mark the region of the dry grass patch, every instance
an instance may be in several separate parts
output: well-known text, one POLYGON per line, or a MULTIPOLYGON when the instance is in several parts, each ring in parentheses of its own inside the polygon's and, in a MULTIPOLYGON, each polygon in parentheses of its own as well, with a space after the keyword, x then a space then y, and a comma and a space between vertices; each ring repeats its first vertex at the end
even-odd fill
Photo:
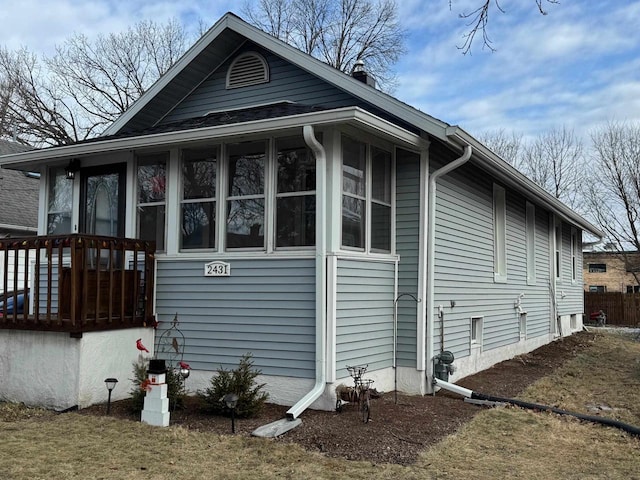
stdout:
POLYGON ((362 462, 350 462, 309 453, 295 445, 289 445, 262 439, 190 431, 179 427, 155 428, 136 422, 103 417, 96 417, 73 414, 63 414, 44 419, 38 422, 28 421, 1 426, 0 459, 0 478, 14 480, 31 479, 177 479, 229 478, 248 479, 288 478, 313 478, 324 479, 407 478, 402 467, 392 465, 378 466, 362 462))
POLYGON ((640 479, 640 442, 615 429, 582 423, 576 420, 551 414, 541 413, 506 407, 485 411, 457 433, 427 452, 416 467, 435 478, 470 479, 506 478, 511 479, 544 480, 552 478, 575 479, 640 479))
MULTIPOLYGON (((613 428, 582 422, 574 418, 524 410, 512 406, 484 411, 458 432, 424 454, 417 466, 426 474, 439 478, 458 478, 475 479, 500 478, 545 479, 551 478, 580 479, 640 479, 640 439, 613 428)), ((520 398, 542 404, 556 406, 565 410, 594 415, 591 405, 606 405, 613 410, 599 411, 601 415, 640 426, 640 343, 631 338, 608 334, 596 336, 592 346, 547 377, 540 380, 528 388, 520 398)))
POLYGON ((526 400, 553 406, 574 412, 591 415, 599 415, 635 425, 640 427, 640 341, 631 336, 611 334, 599 334, 592 345, 587 351, 580 353, 572 360, 549 376, 545 377, 526 389, 521 398, 526 400))

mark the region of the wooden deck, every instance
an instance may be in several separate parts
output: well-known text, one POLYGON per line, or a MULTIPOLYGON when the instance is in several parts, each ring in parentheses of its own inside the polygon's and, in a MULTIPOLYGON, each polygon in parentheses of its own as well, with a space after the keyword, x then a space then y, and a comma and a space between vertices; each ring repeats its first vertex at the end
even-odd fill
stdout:
POLYGON ((103 237, 77 234, 65 236, 41 236, 17 239, 13 238, 0 240, 0 288, 3 293, 0 298, 0 329, 59 331, 77 334, 90 331, 107 330, 153 325, 153 296, 155 273, 155 244, 134 239, 103 237), (17 309, 12 306, 21 304, 17 309))

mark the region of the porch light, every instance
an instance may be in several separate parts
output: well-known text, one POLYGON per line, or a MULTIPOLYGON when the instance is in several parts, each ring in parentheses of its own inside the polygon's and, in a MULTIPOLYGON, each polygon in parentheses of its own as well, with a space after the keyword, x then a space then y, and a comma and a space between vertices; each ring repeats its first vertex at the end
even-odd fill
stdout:
POLYGON ((231 410, 232 426, 232 433, 235 433, 235 412, 239 398, 238 394, 233 393, 225 394, 222 399, 226 406, 231 410))
POLYGON ((69 163, 65 169, 65 174, 67 179, 72 180, 75 178, 75 174, 80 170, 80 161, 77 159, 72 159, 69 163))
POLYGON ((106 378, 105 381, 106 388, 108 389, 108 397, 107 410, 106 414, 108 415, 110 414, 111 396, 113 390, 118 382, 119 381, 115 378, 106 378))

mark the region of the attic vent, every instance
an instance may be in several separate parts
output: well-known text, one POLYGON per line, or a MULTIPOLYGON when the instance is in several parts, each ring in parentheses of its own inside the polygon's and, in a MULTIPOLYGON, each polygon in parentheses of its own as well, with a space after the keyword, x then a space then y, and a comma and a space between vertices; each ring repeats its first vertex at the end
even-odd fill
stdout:
POLYGON ((269 74, 267 62, 260 54, 253 52, 248 52, 237 57, 230 66, 227 75, 226 89, 229 89, 269 82, 269 74))

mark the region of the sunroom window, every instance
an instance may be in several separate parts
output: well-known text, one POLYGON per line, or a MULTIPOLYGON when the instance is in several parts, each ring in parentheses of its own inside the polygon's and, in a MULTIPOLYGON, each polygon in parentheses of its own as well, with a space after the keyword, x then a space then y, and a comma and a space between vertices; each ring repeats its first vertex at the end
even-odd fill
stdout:
POLYGON ((137 208, 138 238, 149 241, 155 241, 157 251, 164 251, 165 227, 166 181, 167 152, 149 155, 139 156, 137 167, 137 208))
POLYGON ((366 249, 375 252, 391 252, 392 182, 392 158, 391 153, 373 146, 369 148, 363 143, 344 136, 342 140, 342 153, 343 157, 342 174, 342 245, 349 248, 366 249))
POLYGON ((342 246, 365 249, 366 199, 366 145, 343 136, 342 145, 343 166, 342 173, 343 196, 342 201, 342 246))
POLYGON ((391 154, 383 150, 373 147, 372 150, 372 164, 371 219, 371 246, 372 250, 388 252, 391 250, 391 154))
POLYGON ((282 138, 276 141, 277 163, 276 223, 276 247, 290 247, 311 246, 315 245, 315 203, 316 171, 315 160, 301 137, 282 138))
POLYGON ((52 168, 49 172, 47 224, 47 234, 52 235, 66 234, 71 233, 72 186, 73 182, 66 178, 65 171, 62 167, 58 168, 52 168))
POLYGON ((265 174, 266 142, 261 141, 229 145, 228 173, 227 177, 228 183, 226 211, 227 217, 226 243, 227 248, 265 248, 265 174))
POLYGON ((218 150, 216 146, 208 149, 188 150, 183 150, 182 167, 181 232, 181 249, 194 249, 203 248, 211 249, 216 247, 216 188, 218 157, 218 150))

